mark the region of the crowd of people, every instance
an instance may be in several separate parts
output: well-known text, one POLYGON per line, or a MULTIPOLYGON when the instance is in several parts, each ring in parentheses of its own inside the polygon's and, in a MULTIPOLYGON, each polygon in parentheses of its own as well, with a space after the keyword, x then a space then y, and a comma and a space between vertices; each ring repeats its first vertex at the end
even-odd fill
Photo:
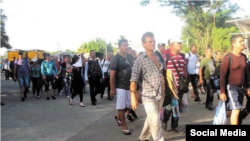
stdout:
MULTIPOLYGON (((190 52, 185 54, 181 53, 183 40, 176 38, 172 38, 168 40, 169 48, 166 49, 166 43, 158 43, 158 52, 155 48, 154 33, 148 32, 142 36, 142 45, 146 51, 138 54, 128 46, 128 41, 125 39, 121 39, 118 44, 120 52, 115 55, 109 53, 102 59, 97 59, 95 50, 91 50, 89 59, 85 59, 83 54, 66 57, 60 62, 57 57, 51 58, 49 53, 44 54, 44 59, 40 59, 38 54, 30 61, 23 57, 23 53, 19 51, 19 58, 13 58, 12 62, 7 61, 7 68, 4 64, 5 74, 11 72, 13 80, 18 82, 20 87, 21 101, 25 101, 30 85, 31 80, 34 97, 39 98, 45 84, 45 94, 47 100, 56 99, 54 91, 58 90, 58 95, 62 95, 63 91, 65 95, 69 100, 69 104, 73 106, 73 99, 78 93, 80 97, 80 107, 86 107, 83 103, 83 93, 86 92, 86 87, 89 83, 91 103, 94 107, 97 103, 97 93, 102 99, 106 88, 108 93, 107 100, 112 100, 116 95, 116 105, 117 115, 115 115, 115 119, 118 125, 122 127, 122 131, 124 135, 130 135, 131 133, 126 123, 126 114, 128 120, 132 121, 138 117, 135 111, 138 107, 139 102, 143 104, 147 115, 139 140, 148 140, 151 136, 156 141, 164 141, 163 130, 170 132, 182 132, 178 124, 181 113, 185 112, 185 98, 190 90, 188 86, 191 82, 192 88, 192 97, 195 103, 203 103, 200 94, 206 94, 205 107, 210 111, 214 111, 214 94, 216 94, 221 101, 225 101, 229 119, 232 125, 242 124, 243 120, 250 112, 250 102, 249 69, 246 56, 241 52, 245 49, 244 38, 240 35, 233 35, 231 39, 232 51, 222 56, 220 52, 214 53, 211 47, 204 49, 205 56, 197 55, 197 47, 195 44, 191 45, 190 52), (167 123, 171 117, 171 129, 167 130, 167 123), (247 105, 243 108, 243 101, 246 96, 247 101, 247 105), (51 84, 52 91, 49 90, 51 84)), ((10 75, 6 75, 7 81, 10 75)))

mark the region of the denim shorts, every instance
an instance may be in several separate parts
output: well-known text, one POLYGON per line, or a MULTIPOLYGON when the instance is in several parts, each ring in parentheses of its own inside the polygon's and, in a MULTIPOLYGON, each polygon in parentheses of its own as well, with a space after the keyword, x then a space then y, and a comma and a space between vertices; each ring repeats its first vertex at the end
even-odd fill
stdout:
POLYGON ((29 80, 29 76, 22 76, 18 77, 18 82, 20 87, 26 86, 24 87, 29 87, 29 82, 30 82, 29 80))

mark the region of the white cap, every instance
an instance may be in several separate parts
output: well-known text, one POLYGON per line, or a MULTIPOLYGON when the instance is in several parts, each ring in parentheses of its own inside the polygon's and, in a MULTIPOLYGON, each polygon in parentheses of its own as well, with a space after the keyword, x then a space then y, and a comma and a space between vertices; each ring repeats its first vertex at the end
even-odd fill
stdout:
POLYGON ((178 43, 182 43, 184 41, 179 38, 170 38, 168 42, 169 45, 175 42, 178 43))

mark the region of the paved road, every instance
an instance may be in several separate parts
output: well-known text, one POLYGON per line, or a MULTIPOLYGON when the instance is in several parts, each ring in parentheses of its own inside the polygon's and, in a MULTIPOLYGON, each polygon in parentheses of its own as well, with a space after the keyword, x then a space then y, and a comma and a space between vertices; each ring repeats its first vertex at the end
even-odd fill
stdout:
MULTIPOLYGON (((115 100, 111 101, 106 100, 107 96, 105 96, 102 100, 99 95, 97 96, 98 104, 97 106, 92 106, 90 101, 89 90, 87 89, 88 93, 84 95, 84 102, 86 106, 85 108, 79 107, 79 99, 78 95, 74 100, 74 105, 70 106, 67 99, 63 96, 57 96, 57 100, 46 100, 44 95, 41 93, 41 99, 32 98, 32 93, 28 94, 28 99, 24 102, 19 101, 21 100, 17 84, 12 85, 11 80, 5 81, 2 73, 1 84, 1 95, 2 101, 7 104, 1 107, 1 137, 2 141, 96 141, 100 140, 105 141, 134 141, 138 140, 146 115, 142 105, 140 105, 138 110, 136 111, 139 117, 139 119, 133 122, 129 122, 128 125, 133 134, 129 136, 123 136, 121 127, 118 127, 114 117, 116 113, 115 106, 115 100)), ((207 111, 202 104, 195 104, 188 94, 189 106, 189 112, 181 115, 179 124, 181 129, 185 130, 185 124, 212 124, 212 122, 215 111, 207 111)), ((180 141, 185 140, 185 135, 173 133, 164 132, 164 136, 166 140, 171 140, 180 141)), ((250 116, 243 122, 246 123, 250 123, 250 116)), ((215 105, 217 105, 218 101, 215 97, 215 105)), ((202 95, 201 98, 204 100, 206 96, 202 95)))

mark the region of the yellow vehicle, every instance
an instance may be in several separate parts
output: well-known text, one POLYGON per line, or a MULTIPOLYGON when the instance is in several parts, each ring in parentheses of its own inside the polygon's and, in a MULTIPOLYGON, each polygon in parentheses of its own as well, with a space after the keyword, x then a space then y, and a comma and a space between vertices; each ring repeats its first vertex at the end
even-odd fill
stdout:
POLYGON ((27 57, 31 59, 35 57, 36 55, 37 52, 39 54, 39 58, 42 59, 44 59, 43 54, 46 52, 43 50, 38 50, 34 49, 36 50, 28 50, 27 53, 27 57))
POLYGON ((11 61, 13 61, 13 57, 19 58, 18 57, 19 50, 20 51, 24 52, 23 53, 23 57, 27 57, 27 54, 25 50, 13 49, 11 50, 7 50, 7 59, 11 61))

